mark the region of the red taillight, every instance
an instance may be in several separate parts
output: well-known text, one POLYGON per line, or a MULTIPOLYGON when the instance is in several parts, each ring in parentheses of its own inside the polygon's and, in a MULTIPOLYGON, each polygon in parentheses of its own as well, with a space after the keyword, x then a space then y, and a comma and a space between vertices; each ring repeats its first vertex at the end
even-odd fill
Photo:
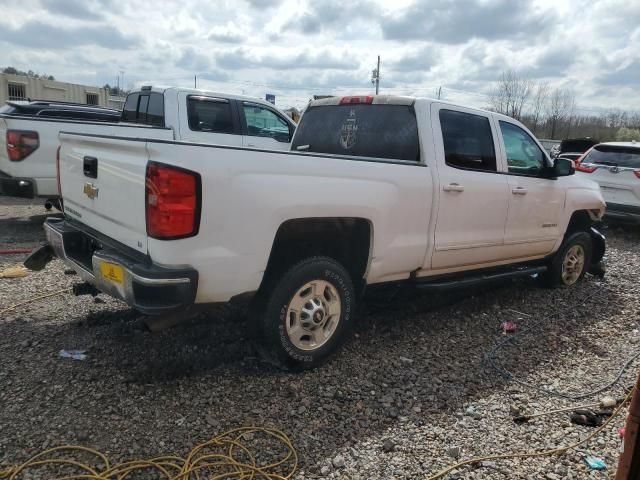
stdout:
POLYGON ((147 234, 153 238, 166 240, 189 237, 197 234, 199 225, 200 207, 200 177, 197 173, 178 168, 155 163, 149 163, 146 172, 146 208, 147 234))
POLYGON ((575 162, 575 170, 578 171, 585 173, 592 173, 598 168, 596 165, 590 164, 584 164, 577 162, 575 162))
POLYGON ((637 178, 640 178, 640 169, 636 169, 638 170, 634 170, 634 173, 637 178))
POLYGON ((585 173, 592 173, 598 168, 596 165, 587 163, 585 164, 582 163, 583 161, 591 151, 594 147, 591 147, 578 158, 574 161, 575 166, 575 170, 585 173))
POLYGON ((342 97, 340 101, 340 105, 351 104, 373 104, 374 96, 349 96, 347 97, 342 97))
POLYGON ((38 133, 34 131, 12 130, 7 130, 6 135, 6 147, 9 159, 12 161, 20 161, 26 158, 39 147, 39 137, 38 133))

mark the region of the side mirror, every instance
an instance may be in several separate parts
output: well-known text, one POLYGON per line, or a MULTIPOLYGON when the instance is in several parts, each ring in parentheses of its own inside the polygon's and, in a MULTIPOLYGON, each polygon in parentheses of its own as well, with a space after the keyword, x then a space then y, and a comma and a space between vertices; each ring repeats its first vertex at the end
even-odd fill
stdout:
POLYGON ((565 158, 555 158, 554 165, 552 169, 554 177, 560 177, 573 175, 575 172, 575 165, 573 161, 565 158))

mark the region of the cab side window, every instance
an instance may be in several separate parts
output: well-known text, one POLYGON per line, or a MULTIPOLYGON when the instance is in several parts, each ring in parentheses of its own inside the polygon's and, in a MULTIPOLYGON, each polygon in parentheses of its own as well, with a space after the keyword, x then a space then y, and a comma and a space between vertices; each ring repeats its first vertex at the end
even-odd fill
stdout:
POLYGON ((545 155, 528 133, 521 128, 508 122, 500 121, 499 123, 503 138, 507 159, 509 173, 523 175, 538 176, 546 165, 545 155))
POLYGON ((229 100, 197 96, 199 97, 189 97, 187 101, 187 106, 188 122, 190 130, 194 131, 227 134, 232 134, 236 133, 233 126, 231 106, 229 100))
POLYGON ((285 143, 290 142, 290 130, 288 122, 269 109, 257 104, 243 103, 243 110, 247 128, 247 135, 251 136, 266 137, 272 138, 277 141, 285 143))
POLYGON ((446 164, 455 168, 493 172, 497 171, 495 149, 489 119, 484 116, 449 110, 441 110, 439 114, 444 146, 446 164))

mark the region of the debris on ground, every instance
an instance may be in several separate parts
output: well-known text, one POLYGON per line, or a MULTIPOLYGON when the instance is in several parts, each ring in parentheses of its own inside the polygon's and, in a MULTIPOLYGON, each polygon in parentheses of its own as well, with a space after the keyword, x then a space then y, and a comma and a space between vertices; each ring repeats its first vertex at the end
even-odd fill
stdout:
POLYGON ((517 332, 517 325, 515 322, 511 321, 506 321, 501 323, 500 327, 502 331, 503 335, 504 335, 517 332))
POLYGON ((608 467, 606 467, 606 463, 601 459, 596 457, 590 456, 586 456, 584 460, 588 467, 593 470, 604 470, 608 467))
POLYGON ((21 266, 15 266, 6 268, 0 271, 0 278, 5 278, 9 279, 16 278, 22 278, 28 276, 28 271, 25 267, 20 265, 21 266))
POLYGON ((62 358, 69 358, 75 360, 82 361, 86 359, 87 358, 86 351, 87 350, 60 350, 59 355, 62 358))

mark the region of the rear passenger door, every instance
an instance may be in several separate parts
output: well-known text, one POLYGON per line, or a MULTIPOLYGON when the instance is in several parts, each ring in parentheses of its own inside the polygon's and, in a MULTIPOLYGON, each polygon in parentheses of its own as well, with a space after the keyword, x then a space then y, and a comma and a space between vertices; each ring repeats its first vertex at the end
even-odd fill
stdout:
POLYGON ((205 95, 192 95, 180 92, 178 101, 181 109, 180 117, 180 134, 182 140, 210 144, 234 146, 238 147, 242 146, 242 138, 239 120, 235 102, 228 99, 205 95), (186 107, 186 115, 182 113, 182 107, 186 107))
POLYGON ((238 101, 243 131, 243 145, 246 147, 273 150, 282 150, 289 151, 293 130, 292 124, 285 119, 283 115, 261 104, 243 101, 238 101))
POLYGON ((438 203, 434 251, 432 257, 431 269, 454 269, 466 266, 480 266, 505 259, 502 251, 509 196, 507 176, 500 173, 497 138, 499 138, 488 115, 478 111, 434 103, 432 107, 432 119, 436 157, 435 164, 437 171, 439 189, 436 194, 438 203))

